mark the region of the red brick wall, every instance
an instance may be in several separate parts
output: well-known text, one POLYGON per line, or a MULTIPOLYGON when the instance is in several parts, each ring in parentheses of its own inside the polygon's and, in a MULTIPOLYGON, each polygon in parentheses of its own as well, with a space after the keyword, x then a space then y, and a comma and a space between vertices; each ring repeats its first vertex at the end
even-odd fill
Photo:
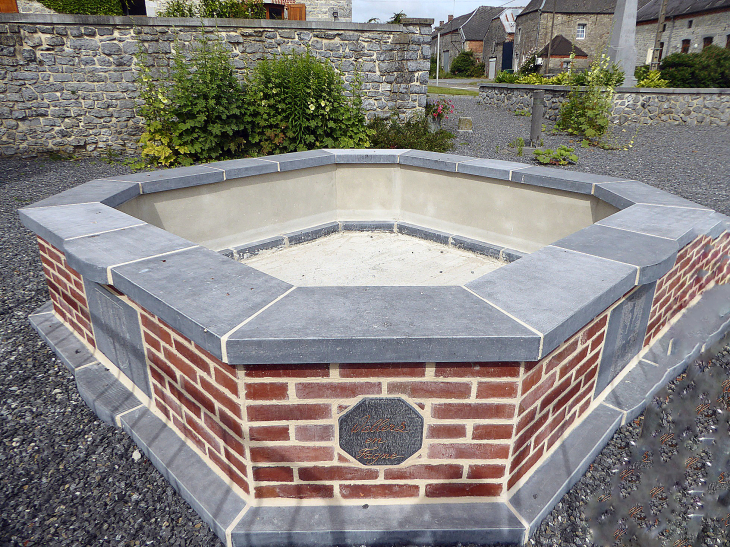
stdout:
POLYGON ((644 346, 648 346, 673 317, 688 306, 690 302, 705 290, 711 283, 724 284, 730 280, 730 232, 726 232, 714 241, 706 236, 700 236, 679 251, 673 268, 657 282, 644 346))
MULTIPOLYGON (((138 309, 153 393, 153 406, 244 492, 266 503, 281 498, 307 499, 374 500, 389 498, 462 499, 499 496, 515 486, 587 410, 591 402, 610 310, 606 310, 538 363, 434 363, 259 365, 233 367, 223 363, 149 312, 131 302, 138 309), (363 396, 402 396, 421 411, 425 424, 423 448, 399 466, 363 466, 339 449, 336 430, 339 417, 363 396)), ((713 241, 702 236, 680 251, 674 268, 658 282, 646 338, 649 342, 673 316, 710 284, 730 281, 730 233, 713 241)), ((42 260, 56 313, 89 343, 94 344, 83 284, 78 273, 69 268, 59 250, 39 238, 42 260)))
POLYGON ((255 497, 368 499, 389 498, 424 498, 495 496, 502 492, 515 418, 515 397, 518 391, 519 363, 480 363, 444 364, 407 363, 403 364, 370 364, 250 366, 240 367, 244 384, 246 421, 250 429, 250 448, 255 497), (401 396, 420 409, 425 419, 424 445, 421 451, 397 467, 363 466, 339 449, 336 439, 337 418, 365 395, 401 396))
POLYGON ((149 369, 155 407, 187 438, 204 454, 208 456, 220 470, 245 492, 249 493, 250 480, 244 443, 245 439, 239 388, 238 375, 236 368, 223 363, 193 342, 170 327, 154 315, 139 306, 143 338, 149 369))
POLYGON ((64 254, 44 239, 37 237, 43 270, 45 275, 54 309, 59 318, 72 327, 79 337, 95 348, 95 341, 91 324, 91 319, 81 276, 67 264, 64 254))
POLYGON ((515 433, 515 440, 511 448, 507 489, 512 488, 517 481, 521 479, 587 409, 591 403, 607 325, 609 312, 605 311, 538 363, 524 363, 521 368, 518 416, 515 433))

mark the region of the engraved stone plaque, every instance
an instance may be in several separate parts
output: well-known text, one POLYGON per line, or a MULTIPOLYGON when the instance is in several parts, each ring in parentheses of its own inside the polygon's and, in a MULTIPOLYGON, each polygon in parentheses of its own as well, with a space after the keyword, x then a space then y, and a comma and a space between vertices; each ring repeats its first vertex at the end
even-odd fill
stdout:
POLYGON ((609 319, 604 343, 604 347, 596 383, 595 394, 599 394, 623 369, 636 354, 641 350, 647 327, 656 283, 652 283, 637 289, 611 312, 609 319))
POLYGON ((372 397, 363 399, 339 418, 339 446, 359 462, 365 465, 396 465, 401 463, 420 449, 422 445, 424 422, 423 418, 417 410, 401 398, 379 397, 372 397))

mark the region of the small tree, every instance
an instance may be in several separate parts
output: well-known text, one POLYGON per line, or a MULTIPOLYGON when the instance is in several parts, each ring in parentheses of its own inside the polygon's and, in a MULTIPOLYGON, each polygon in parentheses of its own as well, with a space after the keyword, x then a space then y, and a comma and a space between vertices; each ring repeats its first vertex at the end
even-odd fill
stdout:
POLYGON ((451 63, 450 71, 452 75, 460 75, 467 76, 471 75, 476 63, 473 51, 462 50, 451 63))

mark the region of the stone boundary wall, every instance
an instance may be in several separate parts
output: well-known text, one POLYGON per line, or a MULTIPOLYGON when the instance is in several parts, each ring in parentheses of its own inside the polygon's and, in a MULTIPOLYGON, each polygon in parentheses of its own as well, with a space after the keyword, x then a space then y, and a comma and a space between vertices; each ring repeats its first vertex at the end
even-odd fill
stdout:
MULTIPOLYGON (((620 87, 616 89, 610 122, 619 124, 632 123, 651 124, 664 123, 698 125, 714 125, 725 126, 730 125, 730 89, 722 88, 684 89, 672 88, 660 89, 620 87)), ((571 87, 563 86, 536 86, 516 84, 481 84, 478 98, 483 105, 505 107, 509 109, 532 109, 532 91, 540 89, 545 91, 544 102, 545 118, 553 121, 557 120, 560 107, 567 99, 571 87)))
POLYGON ((51 151, 85 155, 97 155, 107 152, 134 154, 143 128, 134 55, 142 43, 151 62, 160 67, 169 66, 176 38, 188 44, 204 25, 224 39, 231 52, 236 71, 241 77, 260 60, 277 53, 310 51, 319 58, 329 59, 344 73, 347 83, 352 82, 358 72, 362 78, 363 105, 368 117, 386 116, 395 110, 404 117, 420 111, 425 107, 429 68, 431 19, 406 19, 402 25, 363 24, 315 21, 231 20, 123 17, 32 14, 0 14, 0 156, 29 155, 51 151))

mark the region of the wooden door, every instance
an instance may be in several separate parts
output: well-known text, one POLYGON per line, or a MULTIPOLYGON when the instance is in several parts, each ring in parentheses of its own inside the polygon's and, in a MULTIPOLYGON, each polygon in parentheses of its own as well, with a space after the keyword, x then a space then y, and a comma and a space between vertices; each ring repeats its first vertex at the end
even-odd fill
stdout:
POLYGON ((19 11, 17 5, 16 0, 0 0, 0 13, 18 13, 19 11))
POLYGON ((295 3, 295 4, 287 4, 288 18, 290 20, 295 20, 302 21, 306 20, 306 7, 304 3, 299 4, 295 3))

